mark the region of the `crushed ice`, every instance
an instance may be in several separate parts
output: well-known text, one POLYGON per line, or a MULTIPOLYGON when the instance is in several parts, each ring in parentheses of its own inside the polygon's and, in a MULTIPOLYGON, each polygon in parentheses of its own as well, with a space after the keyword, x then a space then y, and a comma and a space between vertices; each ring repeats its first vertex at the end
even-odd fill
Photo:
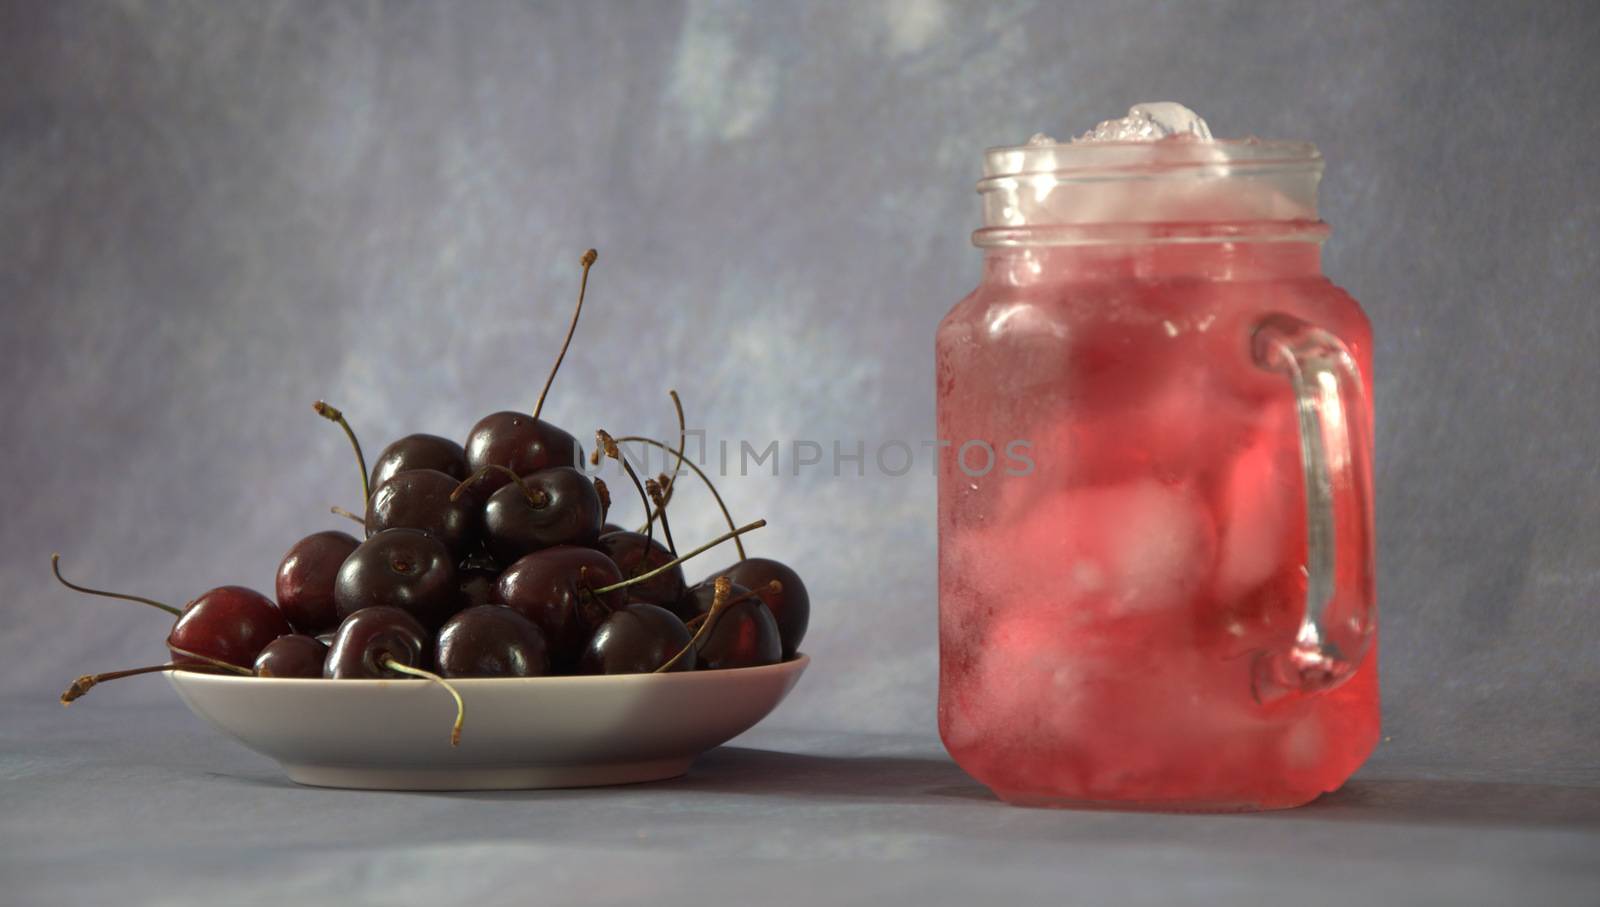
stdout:
MULTIPOLYGON (((1074 139, 1073 143, 1094 142, 1133 142, 1156 141, 1174 136, 1189 136, 1202 141, 1213 141, 1213 136, 1205 120, 1192 110, 1175 102, 1148 102, 1134 105, 1125 117, 1101 122, 1093 129, 1074 139)), ((1029 143, 1034 144, 1040 137, 1036 136, 1029 143)))

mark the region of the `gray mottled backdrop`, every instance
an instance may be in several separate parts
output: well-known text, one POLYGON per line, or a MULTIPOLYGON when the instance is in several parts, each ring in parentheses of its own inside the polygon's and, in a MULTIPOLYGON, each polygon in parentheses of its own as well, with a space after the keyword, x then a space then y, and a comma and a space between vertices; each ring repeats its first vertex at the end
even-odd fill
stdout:
MULTIPOLYGON (((428 431, 459 437, 486 411, 531 405, 564 326, 583 248, 600 248, 587 315, 547 413, 574 430, 669 432, 668 386, 682 390, 693 422, 717 437, 856 443, 932 435, 934 325, 977 280, 975 179, 983 146, 1082 129, 1141 100, 1178 99, 1202 111, 1220 133, 1313 139, 1327 154, 1328 272, 1364 302, 1377 328, 1383 674, 1391 755, 1489 770, 1587 765, 1600 745, 1600 456, 1597 278, 1600 14, 1584 3, 960 3, 920 0, 819 5, 177 2, 0 2, 0 274, 4 524, 0 536, 0 674, 7 696, 49 697, 78 672, 153 662, 166 621, 133 605, 77 598, 48 582, 48 553, 60 549, 76 577, 179 602, 216 583, 269 587, 283 549, 359 498, 344 439, 308 406, 323 395, 346 408, 373 451, 398 433, 428 431)), ((813 589, 815 667, 778 722, 932 732, 936 677, 933 480, 839 477, 813 468, 799 477, 751 476, 726 488, 739 517, 772 520, 752 548, 795 563, 813 589)), ((170 694, 153 678, 98 692, 80 714, 170 694)), ((681 536, 717 527, 703 496, 685 492, 681 536)))

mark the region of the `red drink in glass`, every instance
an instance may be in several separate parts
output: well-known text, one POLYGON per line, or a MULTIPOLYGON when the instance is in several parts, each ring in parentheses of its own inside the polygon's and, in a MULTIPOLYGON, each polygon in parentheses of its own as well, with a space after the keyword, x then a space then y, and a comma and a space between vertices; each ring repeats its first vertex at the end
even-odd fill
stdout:
POLYGON ((1299 805, 1341 785, 1369 755, 1379 736, 1372 554, 1369 324, 1355 301, 1320 274, 1320 245, 1328 230, 1314 214, 1320 158, 1309 144, 1175 140, 1078 145, 1035 144, 990 152, 985 179, 984 280, 941 324, 937 342, 940 439, 950 440, 940 471, 941 736, 958 764, 1009 802, 1183 810, 1265 809, 1299 805))

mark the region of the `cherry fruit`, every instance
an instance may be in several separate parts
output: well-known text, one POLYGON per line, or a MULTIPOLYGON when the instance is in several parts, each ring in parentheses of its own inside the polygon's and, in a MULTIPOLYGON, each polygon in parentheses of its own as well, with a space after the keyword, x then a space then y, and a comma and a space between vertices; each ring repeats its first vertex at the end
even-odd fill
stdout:
POLYGON ((398 473, 413 470, 435 470, 451 476, 459 481, 469 474, 465 452, 460 444, 452 440, 431 434, 412 434, 395 441, 385 448, 374 463, 370 482, 371 488, 377 488, 398 473))
MULTIPOLYGON (((556 426, 523 413, 503 411, 484 417, 469 432, 466 447, 467 462, 470 473, 475 473, 489 466, 505 467, 520 476, 557 466, 571 467, 582 463, 582 456, 577 440, 570 434, 556 426)), ((511 480, 505 473, 492 471, 482 479, 484 491, 496 490, 511 480)))
POLYGON ((399 607, 380 605, 362 609, 349 615, 340 625, 326 658, 323 676, 333 679, 350 678, 361 679, 390 678, 404 676, 394 669, 394 664, 425 669, 432 665, 431 635, 411 613, 399 607))
POLYGON ((135 601, 161 609, 178 617, 166 639, 175 663, 204 665, 220 663, 248 670, 261 650, 274 639, 293 632, 275 603, 259 593, 241 586, 223 586, 212 589, 187 603, 182 610, 146 598, 88 588, 71 583, 63 578, 59 570, 59 555, 52 555, 52 568, 58 581, 70 588, 86 594, 135 601))
POLYGON ((755 590, 767 607, 777 624, 782 640, 782 658, 793 658, 798 651, 809 624, 809 595, 800 577, 793 569, 779 561, 751 556, 711 576, 727 576, 733 584, 755 590), (772 585, 774 580, 779 584, 775 589, 772 585))
POLYGON ((542 470, 523 477, 516 483, 509 482, 491 495, 483 511, 485 539, 489 551, 502 562, 509 563, 534 551, 558 545, 592 545, 599 539, 602 522, 602 504, 594 483, 579 470, 567 465, 542 470))
POLYGON ((334 596, 334 585, 337 573, 344 561, 361 543, 345 532, 324 531, 312 534, 296 542, 289 550, 278 567, 275 589, 280 610, 296 630, 314 635, 336 628, 339 622, 334 596))
POLYGON ((430 469, 401 471, 375 488, 368 506, 365 523, 369 536, 385 530, 399 528, 420 530, 441 541, 454 557, 459 558, 476 549, 482 532, 481 509, 471 496, 454 496, 460 480, 440 471, 430 469))
POLYGON ((257 657, 254 663, 254 673, 260 677, 289 678, 323 678, 326 659, 329 649, 328 645, 311 636, 300 634, 291 634, 280 637, 267 645, 257 657))
POLYGON ((609 614, 627 603, 625 594, 621 589, 597 595, 594 590, 623 581, 618 566, 602 553, 593 549, 574 546, 557 546, 528 554, 513 564, 500 576, 499 591, 506 605, 531 620, 544 634, 552 664, 558 671, 570 671, 593 632, 609 614))
MULTIPOLYGON (((597 629, 580 658, 579 672, 585 674, 620 674, 656 672, 690 644, 691 634, 682 621, 670 611, 652 604, 634 603, 612 613, 597 629)), ((666 669, 670 671, 688 671, 695 667, 695 656, 692 649, 666 669)))
POLYGON ((355 613, 377 606, 393 606, 407 612, 427 627, 438 627, 461 608, 462 598, 455 564, 444 544, 432 536, 414 529, 396 528, 378 532, 360 545, 341 566, 335 584, 335 598, 338 614, 347 623, 355 613))
POLYGON ((549 657, 543 633, 532 621, 510 608, 498 605, 484 605, 465 609, 447 621, 438 634, 436 649, 437 670, 443 677, 526 677, 547 675, 550 669, 549 657))
POLYGON ((255 659, 270 642, 293 631, 276 605, 260 593, 241 586, 223 586, 207 591, 186 605, 168 637, 167 644, 177 663, 207 664, 216 661, 247 668, 252 667, 255 659))
POLYGON ((708 615, 709 629, 697 642, 695 649, 700 669, 723 669, 775 664, 782 659, 781 637, 776 622, 763 601, 754 596, 730 603, 720 615, 708 615))

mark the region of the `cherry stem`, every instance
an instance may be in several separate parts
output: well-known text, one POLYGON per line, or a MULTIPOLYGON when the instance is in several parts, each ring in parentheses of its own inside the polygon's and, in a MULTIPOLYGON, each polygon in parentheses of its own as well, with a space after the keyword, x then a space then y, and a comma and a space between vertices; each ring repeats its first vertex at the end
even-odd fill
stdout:
MULTIPOLYGON (((735 524, 730 512, 714 483, 694 461, 685 459, 681 463, 688 466, 705 484, 714 498, 730 529, 734 528, 735 524)), ((672 449, 662 442, 642 436, 627 436, 616 440, 620 443, 644 443, 668 452, 672 449)), ((736 547, 741 561, 747 558, 741 539, 735 538, 736 547)))
POLYGON ((252 673, 231 665, 197 665, 178 663, 167 663, 157 665, 98 674, 81 676, 70 685, 60 696, 60 701, 63 706, 69 705, 103 682, 139 675, 164 671, 190 671, 198 673, 211 673, 229 670, 247 675, 252 673))
POLYGON ((331 513, 354 521, 364 526, 365 522, 364 518, 345 508, 336 505, 329 508, 331 513))
POLYGON ((356 436, 341 410, 334 407, 319 399, 313 405, 314 410, 322 417, 339 424, 347 436, 357 458, 361 476, 361 483, 363 490, 363 501, 370 501, 371 493, 367 468, 361 446, 356 436))
POLYGON ((670 500, 672 490, 678 476, 681 472, 685 457, 686 441, 686 422, 683 407, 679 396, 675 389, 669 389, 669 395, 673 403, 680 433, 679 443, 676 453, 676 461, 673 469, 665 483, 665 492, 668 500, 670 500))
POLYGON ((656 479, 646 479, 645 487, 656 507, 656 511, 659 515, 665 539, 671 554, 676 557, 677 553, 674 541, 671 533, 666 511, 667 498, 662 486, 656 479))
POLYGON ((602 524, 607 519, 612 502, 608 486, 600 477, 594 477, 593 482, 602 507, 602 524))
POLYGON ((665 506, 665 502, 671 499, 677 476, 681 474, 686 446, 686 422, 682 405, 676 390, 668 390, 673 403, 680 431, 680 438, 677 450, 667 452, 676 454, 676 462, 670 475, 662 474, 661 481, 664 493, 664 502, 658 505, 657 512, 647 512, 647 526, 665 506))
MULTIPOLYGON (((651 501, 643 485, 628 460, 623 454, 614 438, 603 429, 596 431, 597 453, 602 452, 606 456, 617 460, 635 485, 648 515, 651 508, 651 501)), ((651 523, 647 523, 645 530, 647 541, 653 541, 653 531, 651 523)))
POLYGON ((435 682, 444 688, 454 698, 457 711, 450 738, 450 743, 453 748, 459 745, 464 717, 464 704, 456 688, 442 677, 432 672, 406 665, 391 657, 386 657, 381 666, 400 673, 435 682))
POLYGON ((661 673, 669 671, 690 651, 696 647, 716 618, 726 609, 732 580, 725 576, 719 576, 714 581, 714 590, 713 601, 703 620, 690 639, 679 651, 656 669, 653 673, 661 673))
POLYGON ((648 571, 623 581, 593 590, 596 595, 604 594, 648 580, 675 567, 692 558, 730 539, 734 539, 743 534, 765 526, 767 521, 761 519, 724 534, 676 558, 648 571))
POLYGON ((583 269, 577 303, 564 340, 559 353, 542 389, 532 414, 534 421, 538 420, 548 392, 563 361, 576 329, 585 297, 587 281, 590 269, 597 259, 597 251, 589 248, 582 257, 581 264, 583 269))
POLYGON ((548 495, 541 490, 529 489, 516 472, 500 464, 489 464, 482 467, 460 482, 450 494, 450 501, 455 502, 471 486, 482 479, 489 471, 498 470, 504 472, 521 489, 531 505, 538 508, 548 505, 548 495))
POLYGON ((171 644, 170 638, 166 646, 173 653, 205 662, 208 666, 248 676, 253 676, 253 671, 238 665, 216 658, 187 650, 171 644))
POLYGON ((141 603, 163 610, 175 616, 181 616, 183 612, 171 606, 148 598, 86 587, 78 585, 65 579, 60 572, 59 563, 60 557, 59 553, 53 553, 51 557, 52 571, 57 581, 68 588, 78 592, 90 595, 119 599, 141 603))

